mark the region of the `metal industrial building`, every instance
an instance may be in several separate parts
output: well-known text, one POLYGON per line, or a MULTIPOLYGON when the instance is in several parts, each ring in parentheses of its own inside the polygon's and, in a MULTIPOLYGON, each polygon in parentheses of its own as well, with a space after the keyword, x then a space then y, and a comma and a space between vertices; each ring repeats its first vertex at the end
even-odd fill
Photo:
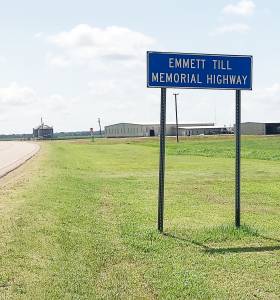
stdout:
POLYGON ((241 124, 241 134, 246 135, 273 135, 280 134, 280 123, 267 123, 249 122, 245 122, 241 124))
POLYGON ((228 127, 210 126, 189 126, 183 127, 185 126, 180 126, 179 129, 179 135, 183 136, 202 135, 211 135, 226 134, 230 134, 231 132, 231 131, 228 127))
POLYGON ((53 136, 53 127, 46 125, 41 120, 41 124, 33 129, 33 137, 37 139, 45 139, 52 138, 53 136))
MULTIPOLYGON (((139 137, 158 136, 160 132, 160 124, 141 124, 123 123, 113 124, 114 125, 105 126, 105 137, 139 137)), ((223 127, 218 127, 214 126, 214 123, 191 123, 187 124, 179 124, 179 135, 184 136, 196 135, 205 134, 219 134, 228 133, 227 129, 223 127)), ((166 136, 176 136, 176 124, 166 124, 166 136)))

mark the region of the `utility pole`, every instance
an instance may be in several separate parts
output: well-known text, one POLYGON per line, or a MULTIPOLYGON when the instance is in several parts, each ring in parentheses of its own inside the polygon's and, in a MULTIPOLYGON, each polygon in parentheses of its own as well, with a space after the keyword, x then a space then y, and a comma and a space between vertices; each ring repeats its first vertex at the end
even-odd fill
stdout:
POLYGON ((99 127, 100 134, 100 138, 102 135, 101 126, 101 122, 99 117, 98 119, 99 127))
POLYGON ((40 126, 38 131, 38 135, 39 139, 41 136, 43 139, 43 126, 44 128, 43 124, 44 126, 43 119, 41 116, 41 132, 40 130, 40 126))
POLYGON ((175 104, 176 120, 176 138, 178 144, 179 141, 178 126, 178 119, 177 104, 177 95, 179 95, 179 93, 173 93, 173 94, 175 97, 175 104))

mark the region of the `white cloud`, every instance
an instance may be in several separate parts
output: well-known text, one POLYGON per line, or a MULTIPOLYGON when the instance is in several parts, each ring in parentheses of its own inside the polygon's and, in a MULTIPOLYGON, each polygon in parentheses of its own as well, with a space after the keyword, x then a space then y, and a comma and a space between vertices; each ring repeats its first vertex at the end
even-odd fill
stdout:
POLYGON ((70 65, 71 63, 71 61, 66 57, 62 55, 56 55, 49 53, 48 53, 46 57, 47 61, 48 64, 53 66, 60 67, 66 67, 70 65))
POLYGON ((250 30, 250 26, 244 23, 235 23, 231 24, 221 25, 221 26, 216 28, 210 35, 216 35, 228 33, 242 33, 240 34, 248 33, 250 30))
POLYGON ((257 89, 255 95, 255 99, 256 99, 261 102, 265 103, 269 105, 272 105, 277 103, 279 106, 280 102, 280 83, 275 83, 271 85, 271 86, 260 89, 257 89))
POLYGON ((47 104, 51 110, 63 110, 67 105, 67 101, 62 95, 58 94, 54 94, 52 95, 46 99, 45 99, 47 104))
POLYGON ((95 114, 101 115, 106 113, 108 120, 104 120, 104 124, 114 122, 126 120, 139 120, 139 110, 143 112, 151 121, 155 117, 148 117, 157 111, 157 102, 154 97, 157 91, 147 90, 146 85, 146 51, 156 48, 156 41, 151 37, 139 32, 128 29, 123 27, 111 26, 104 28, 93 27, 84 24, 76 26, 70 30, 53 35, 48 37, 47 41, 55 47, 51 48, 52 53, 47 55, 47 62, 53 66, 66 67, 74 66, 76 71, 86 74, 90 74, 88 86, 80 97, 80 105, 76 105, 76 111, 74 112, 72 107, 72 116, 76 114, 84 115, 82 122, 88 120, 92 120, 92 115, 95 114), (156 109, 154 106, 156 102, 156 109))
POLYGON ((68 112, 69 108, 74 104, 78 103, 78 99, 72 97, 68 98, 64 97, 63 95, 57 94, 53 94, 49 96, 48 96, 43 99, 43 106, 46 111, 51 112, 57 112, 61 113, 62 110, 63 112, 64 113, 68 112))
MULTIPOLYGON (((61 67, 75 68, 75 74, 79 75, 89 82, 88 86, 84 88, 78 98, 78 102, 73 99, 66 99, 73 102, 69 116, 72 126, 88 128, 93 126, 97 116, 103 118, 103 124, 109 124, 113 122, 128 121, 140 121, 145 117, 151 121, 158 118, 158 91, 154 90, 147 90, 146 85, 146 50, 156 50, 157 46, 156 41, 151 37, 142 33, 123 27, 112 26, 101 28, 82 24, 74 27, 68 31, 61 32, 48 37, 47 40, 51 47, 46 57, 49 65, 61 67)), ((47 98, 48 102, 53 104, 49 111, 53 119, 56 119, 54 125, 63 128, 67 118, 63 120, 55 112, 60 109, 65 116, 64 102, 66 98, 55 97, 47 98), (55 102, 61 103, 56 107, 55 102)))
POLYGON ((260 88, 253 89, 253 92, 249 92, 244 94, 244 98, 242 102, 242 108, 243 112, 242 113, 243 117, 242 117, 244 121, 248 121, 271 122, 279 122, 279 117, 280 95, 280 83, 277 82, 269 86, 260 88))
MULTIPOLYGON (((12 83, 5 87, 0 87, 0 99, 1 113, 0 120, 2 131, 5 126, 8 132, 29 132, 40 120, 40 116, 47 117, 48 123, 54 124, 63 129, 65 118, 69 117, 77 108, 81 102, 79 98, 71 97, 66 97, 63 95, 57 93, 53 94, 43 95, 36 92, 33 88, 16 83, 12 83), (19 122, 16 120, 22 120, 19 122)), ((71 123, 71 116, 70 121, 71 123)))
POLYGON ((44 35, 43 32, 38 32, 36 33, 35 33, 33 37, 36 39, 39 39, 44 35))
POLYGON ((16 83, 11 83, 8 87, 0 88, 0 103, 7 106, 24 106, 35 102, 39 99, 38 98, 35 92, 32 88, 24 86, 20 86, 16 83))
POLYGON ((89 91, 91 95, 98 96, 112 95, 114 92, 118 90, 119 84, 120 83, 115 80, 111 80, 107 81, 103 80, 96 80, 88 83, 89 91))
MULTIPOLYGON (((90 61, 102 60, 111 61, 120 61, 122 62, 143 59, 143 55, 145 55, 145 51, 149 49, 155 43, 154 39, 142 33, 131 30, 127 28, 115 26, 106 27, 104 28, 92 27, 86 24, 81 24, 68 31, 62 32, 52 36, 48 37, 48 41, 63 50, 63 60, 67 61, 70 60, 74 62, 86 63, 90 61)), ((59 60, 62 60, 61 55, 59 60)))
MULTIPOLYGON (((211 32, 209 34, 210 36, 214 36, 229 33, 234 33, 243 34, 248 33, 251 29, 251 28, 247 23, 239 22, 225 24, 225 19, 229 17, 224 16, 220 16, 220 20, 223 23, 211 32)), ((240 16, 248 16, 252 14, 253 14, 255 7, 253 0, 242 0, 235 4, 229 4, 224 7, 222 11, 225 14, 230 14, 240 16)))
POLYGON ((255 5, 254 1, 250 0, 242 0, 235 4, 230 4, 226 5, 223 9, 223 13, 228 14, 238 15, 243 16, 247 16, 252 15, 255 9, 255 5))
POLYGON ((38 96, 36 91, 33 88, 25 86, 21 86, 17 83, 12 83, 5 87, 0 88, 0 105, 7 107, 11 107, 14 109, 25 107, 32 107, 33 110, 45 110, 50 112, 59 110, 66 109, 73 104, 77 102, 74 98, 66 98, 59 94, 53 94, 45 96, 38 96))

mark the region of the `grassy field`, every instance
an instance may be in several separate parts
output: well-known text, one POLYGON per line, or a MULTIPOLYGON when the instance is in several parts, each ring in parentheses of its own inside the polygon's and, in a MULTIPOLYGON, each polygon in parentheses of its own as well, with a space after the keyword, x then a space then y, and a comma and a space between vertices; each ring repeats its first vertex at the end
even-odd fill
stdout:
POLYGON ((38 156, 13 174, 0 181, 0 299, 280 299, 280 137, 248 137, 242 139, 242 226, 240 230, 234 229, 234 138, 197 137, 183 140, 178 146, 173 138, 167 141, 165 223, 165 234, 161 235, 156 231, 157 209, 158 155, 158 139, 118 139, 89 141, 55 141, 44 143, 38 156))

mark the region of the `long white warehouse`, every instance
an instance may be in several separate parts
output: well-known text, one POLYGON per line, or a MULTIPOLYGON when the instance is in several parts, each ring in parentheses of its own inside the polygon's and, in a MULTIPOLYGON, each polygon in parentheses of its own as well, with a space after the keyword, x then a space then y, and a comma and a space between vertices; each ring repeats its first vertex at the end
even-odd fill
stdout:
MULTIPOLYGON (((141 137, 158 136, 160 132, 160 124, 142 124, 124 123, 112 124, 114 125, 105 126, 105 137, 141 137)), ((180 135, 186 135, 182 133, 182 128, 186 128, 190 127, 193 129, 194 127, 198 128, 203 127, 214 127, 214 123, 191 123, 187 124, 180 124, 179 126, 181 130, 179 130, 180 135)), ((176 124, 166 124, 166 136, 176 136, 176 124)))

